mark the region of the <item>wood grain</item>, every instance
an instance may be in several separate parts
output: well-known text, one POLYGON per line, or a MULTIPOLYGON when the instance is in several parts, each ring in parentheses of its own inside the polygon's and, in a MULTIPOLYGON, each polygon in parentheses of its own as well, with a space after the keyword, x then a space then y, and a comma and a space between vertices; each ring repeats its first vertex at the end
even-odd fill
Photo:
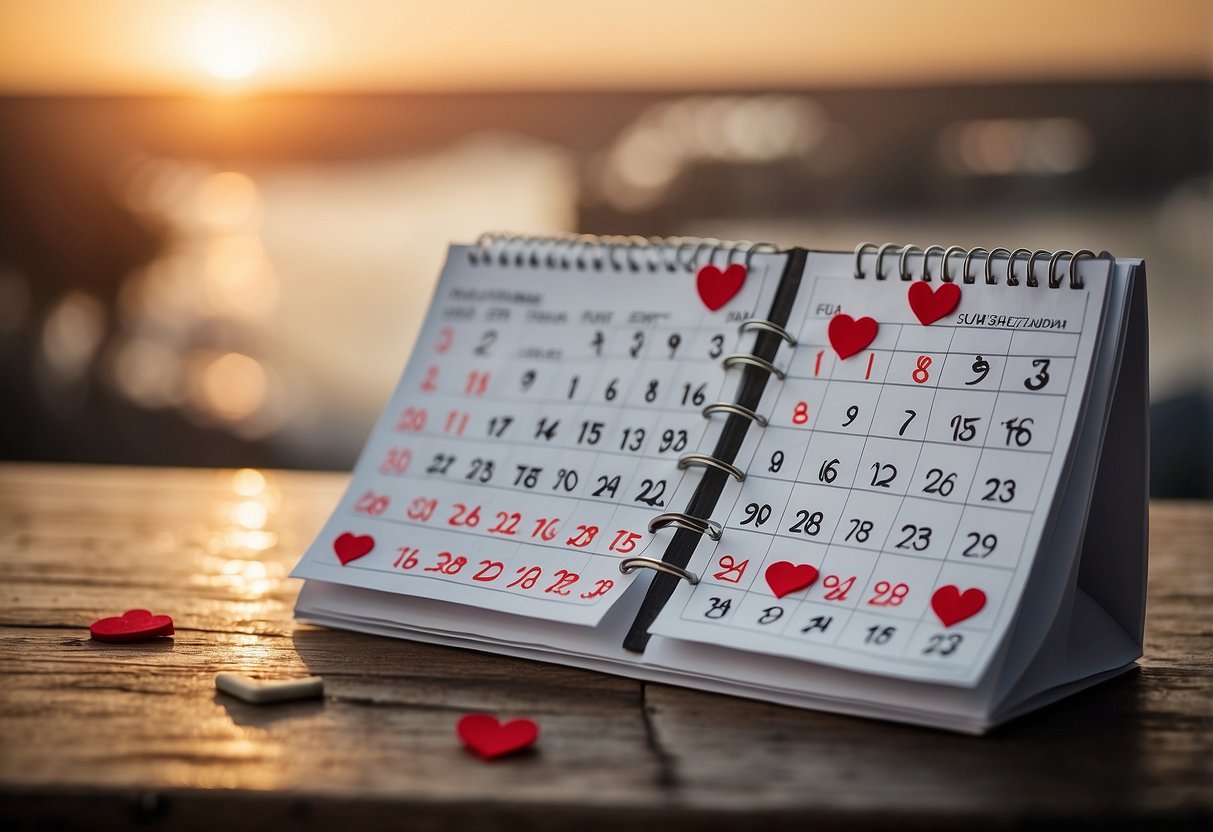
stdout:
POLYGON ((289 823, 300 828, 412 827, 659 828, 730 825, 749 828, 824 826, 864 828, 1061 826, 1080 816, 1113 825, 1210 828, 1213 802, 1213 505, 1165 503, 1152 506, 1151 577, 1146 652, 1141 669, 978 738, 804 711, 473 652, 296 625, 290 613, 299 584, 285 575, 333 506, 346 479, 337 475, 265 472, 265 488, 256 494, 231 471, 6 465, 0 476, 0 824, 82 830, 150 824, 163 828, 251 828, 289 823), (537 753, 487 766, 460 749, 453 725, 463 711, 533 716, 542 726, 537 753), (221 669, 266 676, 318 674, 326 679, 326 700, 257 708, 214 692, 213 674, 221 669), (88 640, 90 621, 138 606, 173 615, 178 635, 168 644, 111 645, 88 640))

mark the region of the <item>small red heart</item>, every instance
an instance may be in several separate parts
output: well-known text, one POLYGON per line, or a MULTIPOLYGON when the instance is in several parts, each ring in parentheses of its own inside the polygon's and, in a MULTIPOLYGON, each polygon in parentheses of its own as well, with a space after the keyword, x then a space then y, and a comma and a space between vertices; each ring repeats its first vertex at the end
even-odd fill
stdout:
POLYGON ((470 714, 462 717, 457 724, 457 733, 465 745, 486 761, 521 750, 533 744, 538 739, 538 725, 529 719, 518 719, 502 724, 495 717, 485 714, 470 714))
POLYGON ((970 588, 961 593, 956 585, 946 585, 937 589, 932 596, 931 607, 946 628, 975 615, 983 609, 987 600, 986 594, 979 588, 970 588))
POLYGON ((174 635, 174 628, 172 618, 166 615, 154 615, 148 610, 137 609, 127 611, 120 617, 110 617, 101 619, 90 625, 90 632, 93 639, 110 642, 126 642, 174 635))
POLYGON ((796 564, 786 561, 779 561, 768 566, 765 572, 766 581, 777 598, 781 598, 791 593, 805 588, 812 585, 817 579, 819 575, 818 569, 808 564, 796 564))
POLYGON ((845 314, 839 313, 831 319, 828 328, 828 336, 831 344, 841 359, 845 359, 863 350, 875 339, 878 329, 878 323, 871 317, 863 317, 856 320, 845 314))
POLYGON ((911 283, 908 292, 908 299, 911 309, 923 325, 928 325, 943 318, 952 312, 959 303, 961 295, 960 287, 954 283, 941 283, 934 291, 929 284, 921 281, 911 283))
POLYGON ((357 536, 349 532, 345 532, 336 538, 333 544, 334 551, 343 566, 366 555, 374 548, 375 542, 373 537, 369 535, 357 536))
POLYGON ((723 272, 713 264, 704 265, 698 272, 696 284, 699 296, 709 310, 715 311, 723 306, 739 292, 747 276, 747 268, 739 263, 729 265, 723 272))

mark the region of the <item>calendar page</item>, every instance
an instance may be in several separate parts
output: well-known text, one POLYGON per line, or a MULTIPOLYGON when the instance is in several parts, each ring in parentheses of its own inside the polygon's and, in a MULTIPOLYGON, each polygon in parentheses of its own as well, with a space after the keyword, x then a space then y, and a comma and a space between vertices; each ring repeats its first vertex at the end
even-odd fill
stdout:
MULTIPOLYGON (((776 400, 758 446, 741 487, 726 490, 715 516, 726 527, 719 541, 702 540, 689 566, 700 583, 682 582, 651 629, 655 634, 893 676, 971 686, 977 683, 1016 617, 1043 614, 1023 592, 1036 557, 1074 557, 1074 552, 1043 552, 1055 496, 1065 480, 1076 427, 1081 417, 1107 293, 1110 262, 1089 260, 1079 265, 1085 288, 1048 287, 1043 263, 1037 264, 1041 286, 931 283, 856 278, 851 255, 812 253, 799 292, 808 293, 807 316, 788 325, 798 340, 776 400)), ((920 257, 911 272, 922 274, 920 257)))
POLYGON ((514 251, 453 246, 408 366, 368 441, 342 501, 292 574, 297 577, 441 600, 503 612, 583 625, 596 624, 633 579, 618 570, 621 559, 646 553, 658 559, 669 533, 654 543, 647 524, 655 514, 682 508, 703 471, 677 467, 678 456, 710 446, 722 420, 702 416, 705 404, 731 399, 740 371, 723 369, 721 359, 753 342, 754 335, 740 335, 737 324, 769 307, 787 256, 693 249, 566 249, 564 257, 533 258, 524 247, 514 251), (714 263, 712 284, 704 288, 702 267, 714 263))

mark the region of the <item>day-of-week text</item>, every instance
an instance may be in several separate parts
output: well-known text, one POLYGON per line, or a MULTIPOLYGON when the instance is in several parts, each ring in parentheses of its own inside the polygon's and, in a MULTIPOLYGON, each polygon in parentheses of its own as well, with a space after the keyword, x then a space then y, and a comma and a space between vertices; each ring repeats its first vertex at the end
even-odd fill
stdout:
POLYGON ((1040 330, 1066 330, 1068 325, 1068 319, 1043 318, 975 313, 963 313, 958 315, 956 323, 961 326, 1040 330))

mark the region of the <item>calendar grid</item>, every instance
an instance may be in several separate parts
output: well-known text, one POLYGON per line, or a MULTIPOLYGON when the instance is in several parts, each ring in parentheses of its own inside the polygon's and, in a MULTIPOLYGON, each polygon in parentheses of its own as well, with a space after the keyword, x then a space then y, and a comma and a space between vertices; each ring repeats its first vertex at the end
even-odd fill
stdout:
MULTIPOLYGON (((837 643, 845 634, 852 617, 860 613, 866 614, 865 626, 877 616, 908 622, 908 634, 893 645, 894 653, 881 653, 887 659, 896 659, 920 666, 937 660, 910 655, 910 651, 920 648, 922 626, 933 624, 933 612, 930 606, 916 606, 909 616, 903 616, 887 604, 872 613, 861 607, 879 577, 879 565, 883 556, 936 562, 930 580, 920 579, 926 587, 938 587, 947 570, 960 563, 953 552, 970 512, 975 510, 992 511, 1002 516, 1033 517, 1039 509, 1043 488, 1036 487, 1029 507, 1010 507, 1004 504, 990 505, 981 495, 976 478, 980 476, 990 452, 1007 451, 1012 454, 1007 459, 1040 459, 1041 470, 1047 470, 1053 463, 1061 431, 1055 431, 1045 447, 1000 447, 998 429, 1007 425, 998 419, 1011 415, 1002 411, 1016 391, 1006 388, 1016 367, 1032 356, 1015 343, 1015 334, 1024 330, 1012 327, 984 328, 1012 332, 1002 349, 974 348, 975 353, 1001 363, 994 386, 973 390, 985 394, 982 407, 987 409, 989 422, 979 442, 972 447, 976 452, 966 463, 972 471, 960 501, 931 493, 914 493, 912 483, 899 493, 896 507, 887 511, 892 518, 877 549, 834 540, 841 533, 852 502, 858 494, 882 494, 881 489, 864 487, 862 464, 873 438, 889 439, 896 443, 912 442, 918 447, 909 473, 917 472, 928 448, 965 447, 954 441, 948 442, 931 435, 936 431, 933 420, 936 414, 941 390, 949 391, 952 398, 970 388, 957 382, 952 371, 958 368, 951 362, 968 351, 955 352, 958 332, 969 328, 953 325, 937 325, 936 330, 948 330, 946 345, 910 349, 905 346, 906 324, 879 323, 881 333, 887 333, 891 327, 898 327, 893 349, 872 351, 887 356, 883 376, 870 382, 878 385, 874 402, 868 398, 874 419, 882 404, 886 390, 922 388, 918 383, 901 382, 888 378, 898 356, 930 355, 943 358, 936 382, 930 386, 931 392, 923 417, 924 425, 921 438, 912 439, 874 434, 871 419, 866 430, 851 432, 825 427, 817 421, 803 433, 804 439, 798 442, 804 449, 794 476, 790 479, 770 474, 758 466, 746 476, 760 482, 786 484, 787 492, 778 521, 773 531, 752 527, 738 527, 735 520, 727 526, 754 536, 753 543, 766 540, 759 563, 764 568, 769 565, 776 541, 800 539, 785 534, 782 530, 795 499, 797 485, 811 485, 811 475, 803 469, 808 465, 813 437, 819 435, 861 437, 855 457, 854 469, 847 484, 829 483, 820 487, 845 491, 846 495, 827 540, 822 543, 827 559, 830 552, 845 550, 874 555, 876 568, 868 572, 867 582, 858 599, 846 606, 834 607, 815 598, 773 598, 756 622, 750 622, 748 616, 757 615, 759 607, 746 599, 765 597, 756 588, 764 578, 760 571, 743 586, 729 587, 724 583, 702 584, 686 594, 679 617, 698 624, 711 623, 714 628, 756 628, 773 609, 781 608, 783 621, 770 630, 756 630, 768 633, 771 637, 804 644, 792 631, 804 617, 806 608, 819 609, 837 618, 840 613, 846 616, 832 636, 821 634, 810 643, 815 647, 824 646, 850 653, 856 648, 839 647, 837 643), (952 507, 957 513, 949 516, 947 540, 940 539, 942 555, 926 555, 910 550, 893 552, 889 547, 896 531, 896 522, 911 499, 929 504, 952 507), (717 610, 720 599, 733 598, 733 607, 729 613, 712 617, 705 616, 696 599, 709 595, 718 587, 720 595, 708 612, 717 610), (746 616, 746 624, 739 624, 738 615, 746 616)), ((1014 576, 1021 567, 1020 561, 1030 541, 1020 538, 1013 559, 987 563, 977 560, 964 562, 969 567, 979 568, 984 572, 1014 576)), ((810 390, 819 407, 830 407, 831 385, 840 378, 835 368, 821 378, 816 375, 789 372, 788 381, 821 382, 820 388, 810 390)), ((1066 402, 1072 395, 1078 368, 1070 361, 1062 390, 1031 390, 1032 399, 1066 402)), ((1078 353, 1078 336, 1074 336, 1072 346, 1062 343, 1046 344, 1041 353, 1052 359, 1075 359, 1078 353)), ((736 519, 739 507, 754 497, 755 492, 747 493, 743 487, 736 494, 727 517, 736 519)), ((946 627, 948 633, 987 632, 989 627, 970 624, 946 627)), ((982 620, 997 620, 1007 599, 1007 593, 996 593, 997 599, 990 609, 993 615, 982 620)), ((810 354, 816 350, 828 350, 828 345, 802 340, 798 347, 810 354)), ((1084 297, 1078 332, 1085 326, 1089 297, 1084 297)), ((725 549, 718 544, 708 562, 708 569, 715 569, 715 560, 725 549)), ((795 440, 798 429, 773 424, 769 431, 789 431, 795 440)), ((817 281, 809 303, 819 303, 818 291, 825 281, 817 281)), ((759 447, 778 448, 781 443, 777 440, 761 443, 759 447)), ((800 364, 793 355, 788 368, 797 368, 800 364)), ((1029 414, 1040 420, 1040 416, 1029 410, 1029 414)), ((783 407, 786 403, 778 401, 776 407, 783 407)), ((903 462, 893 458, 899 468, 903 462)))

